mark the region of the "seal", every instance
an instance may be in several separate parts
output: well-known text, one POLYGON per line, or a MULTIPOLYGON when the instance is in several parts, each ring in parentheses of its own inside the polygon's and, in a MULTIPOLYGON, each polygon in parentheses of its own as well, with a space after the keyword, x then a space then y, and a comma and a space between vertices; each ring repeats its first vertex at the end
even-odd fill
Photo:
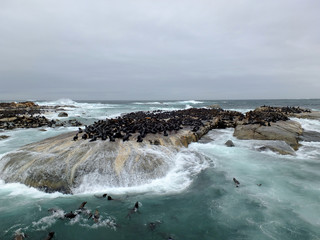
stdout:
POLYGON ((53 237, 55 233, 56 232, 49 232, 49 233, 47 237, 47 238, 44 239, 46 240, 51 240, 53 237))
POLYGON ((86 133, 82 135, 82 139, 86 140, 88 137, 88 135, 86 133))
POLYGON ((72 219, 76 217, 77 215, 78 214, 74 214, 72 211, 69 213, 67 213, 63 216, 66 218, 72 219))
POLYGON ((73 141, 79 140, 78 139, 78 133, 73 137, 73 141))
POLYGON ((137 142, 142 142, 143 141, 143 137, 140 135, 138 135, 137 140, 137 142))
POLYGON ((127 218, 129 218, 130 219, 132 214, 136 213, 137 211, 138 213, 139 207, 139 202, 136 202, 134 206, 129 212, 127 216, 127 218))
POLYGON ((154 231, 157 227, 157 226, 161 224, 162 222, 158 220, 158 221, 153 222, 149 222, 147 225, 148 229, 152 231, 154 231))
POLYGON ((233 178, 234 184, 235 182, 236 187, 239 187, 240 183, 236 178, 233 178))
POLYGON ((106 192, 105 194, 101 195, 103 196, 95 195, 93 195, 97 198, 106 198, 107 196, 106 192))
POLYGON ((89 142, 92 142, 97 140, 97 136, 95 135, 94 135, 89 142))
POLYGON ((128 141, 129 141, 129 137, 132 136, 129 132, 128 134, 126 134, 123 138, 123 142, 128 141))
POLYGON ((83 210, 87 202, 85 201, 86 202, 82 202, 82 203, 79 207, 78 209, 81 210, 83 210))
POLYGON ((27 236, 23 233, 16 233, 15 236, 14 240, 15 239, 16 240, 24 240, 27 236))
POLYGON ((98 223, 97 222, 99 221, 100 215, 99 211, 96 209, 94 214, 93 217, 94 222, 98 223))

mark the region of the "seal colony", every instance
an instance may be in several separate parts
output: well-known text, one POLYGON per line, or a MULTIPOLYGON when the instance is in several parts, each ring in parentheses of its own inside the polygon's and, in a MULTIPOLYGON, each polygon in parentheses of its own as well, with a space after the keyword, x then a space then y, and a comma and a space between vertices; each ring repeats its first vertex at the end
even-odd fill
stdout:
POLYGON ((21 102, 17 103, 13 102, 7 103, 0 103, 0 129, 11 130, 17 128, 31 128, 50 127, 73 126, 80 126, 83 124, 78 121, 74 119, 70 119, 67 121, 61 121, 58 119, 54 120, 50 120, 45 117, 46 116, 40 115, 46 112, 58 111, 62 111, 61 106, 56 106, 58 107, 53 108, 49 106, 40 106, 32 102, 29 101, 25 102, 21 102))
POLYGON ((103 140, 104 141, 108 139, 113 142, 117 139, 121 139, 124 141, 134 140, 141 143, 148 134, 162 134, 166 137, 170 134, 176 133, 180 130, 187 127, 194 133, 198 131, 207 122, 216 117, 218 118, 216 128, 234 127, 236 121, 241 121, 245 117, 242 113, 231 111, 227 111, 220 109, 192 108, 190 109, 166 112, 162 111, 144 112, 140 111, 127 114, 117 118, 102 120, 95 122, 92 125, 86 126, 83 131, 80 127, 78 132, 73 138, 74 142, 80 138, 79 134, 82 134, 81 138, 85 140, 89 139, 89 141, 103 140))

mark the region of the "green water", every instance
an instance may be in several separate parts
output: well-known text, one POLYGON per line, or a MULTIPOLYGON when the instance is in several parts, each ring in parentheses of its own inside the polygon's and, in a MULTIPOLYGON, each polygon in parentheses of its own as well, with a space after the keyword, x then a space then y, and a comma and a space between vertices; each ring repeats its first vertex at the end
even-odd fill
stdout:
MULTIPOLYGON (((1 239, 11 239, 15 231, 19 229, 28 235, 29 239, 44 239, 50 230, 55 232, 55 239, 168 239, 170 236, 175 239, 319 239, 319 229, 317 225, 312 225, 295 211, 295 202, 289 203, 285 197, 266 196, 266 192, 272 192, 274 181, 282 181, 278 179, 264 180, 259 188, 254 182, 236 188, 231 179, 226 178, 226 173, 211 166, 197 175, 190 187, 178 194, 136 194, 112 195, 121 201, 108 201, 104 199, 97 198, 92 195, 58 196, 54 197, 50 196, 34 197, 29 195, 26 197, 22 194, 9 196, 2 193, 1 202, 1 239), (92 212, 98 209, 100 213, 99 223, 87 219, 87 215, 83 213, 75 219, 60 219, 62 214, 53 215, 46 210, 53 208, 61 209, 67 212, 76 210, 83 201, 87 201, 86 208, 92 212), (140 210, 129 218, 126 216, 137 200, 140 204, 140 210), (151 229, 148 224, 152 222, 157 224, 155 229, 151 229), (12 206, 7 208, 3 206, 12 206)), ((305 192, 301 191, 301 196, 294 195, 296 190, 286 189, 285 194, 289 194, 293 197, 298 197, 302 199, 294 201, 303 201, 305 192)), ((289 184, 283 188, 293 187, 289 184)))

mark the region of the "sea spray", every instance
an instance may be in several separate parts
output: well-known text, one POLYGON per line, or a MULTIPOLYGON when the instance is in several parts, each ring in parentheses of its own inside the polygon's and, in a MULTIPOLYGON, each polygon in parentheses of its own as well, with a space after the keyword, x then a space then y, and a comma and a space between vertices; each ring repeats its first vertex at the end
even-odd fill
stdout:
POLYGON ((91 193, 107 191, 115 194, 128 193, 139 193, 150 192, 156 194, 166 194, 184 191, 191 183, 194 176, 209 166, 208 161, 205 156, 197 152, 186 149, 179 151, 174 150, 170 151, 162 146, 154 146, 151 148, 140 149, 147 154, 153 156, 153 161, 156 159, 160 159, 164 162, 161 167, 156 168, 157 172, 153 172, 152 174, 156 174, 156 177, 148 177, 149 173, 138 172, 138 175, 133 174, 129 169, 133 170, 135 167, 130 165, 130 161, 136 161, 133 159, 128 161, 128 170, 122 172, 121 174, 122 184, 114 183, 108 174, 96 172, 86 175, 82 180, 79 186, 72 190, 75 194, 84 193, 86 194, 91 193))

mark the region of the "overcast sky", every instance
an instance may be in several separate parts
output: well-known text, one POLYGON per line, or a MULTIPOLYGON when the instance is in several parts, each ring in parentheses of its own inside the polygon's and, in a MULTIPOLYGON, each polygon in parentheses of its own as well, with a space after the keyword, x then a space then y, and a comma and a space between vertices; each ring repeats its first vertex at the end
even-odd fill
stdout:
POLYGON ((0 0, 0 99, 15 100, 33 99, 54 100, 61 98, 70 98, 74 100, 116 100, 239 99, 305 98, 320 98, 320 0, 314 0, 120 0, 114 1, 104 0, 0 0))

